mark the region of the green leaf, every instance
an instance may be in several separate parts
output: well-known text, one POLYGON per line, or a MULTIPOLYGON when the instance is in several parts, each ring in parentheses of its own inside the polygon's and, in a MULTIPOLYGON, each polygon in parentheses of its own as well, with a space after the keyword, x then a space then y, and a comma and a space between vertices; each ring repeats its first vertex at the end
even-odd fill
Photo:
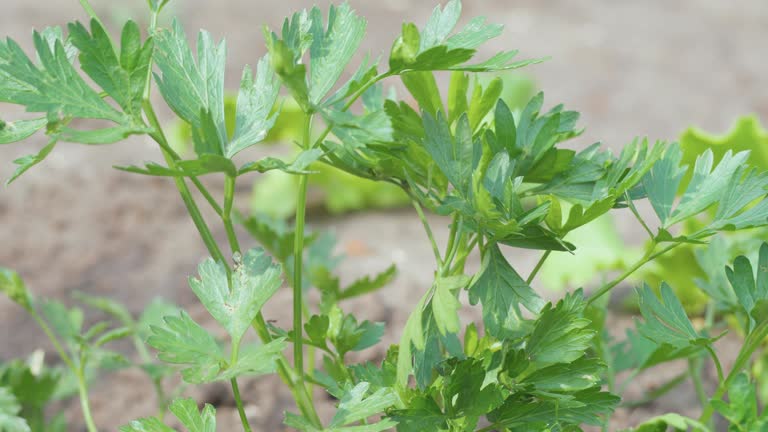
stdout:
POLYGON ((37 118, 39 119, 25 120, 20 120, 13 122, 4 122, 0 119, 0 144, 7 144, 17 142, 25 139, 32 135, 45 126, 47 122, 46 118, 37 118))
POLYGON ((666 432, 670 426, 678 430, 696 432, 710 432, 710 429, 706 426, 693 419, 674 413, 668 413, 663 415, 654 417, 645 421, 635 428, 629 429, 629 431, 640 432, 666 432))
POLYGON ((153 43, 150 39, 142 45, 139 26, 134 21, 128 21, 122 29, 121 40, 121 51, 118 55, 107 32, 96 19, 91 19, 91 33, 80 23, 70 23, 69 28, 70 37, 73 45, 80 51, 79 58, 83 71, 122 107, 124 111, 136 121, 141 123, 142 101, 143 95, 153 51, 153 43))
POLYGON ((151 326, 152 335, 147 339, 147 343, 158 351, 158 359, 168 363, 185 365, 185 368, 181 371, 185 381, 190 383, 197 384, 216 380, 224 361, 223 352, 213 337, 182 310, 178 316, 168 316, 164 318, 165 326, 151 326))
POLYGON ((683 163, 692 166, 698 156, 709 150, 713 152, 715 161, 719 162, 727 151, 735 152, 750 151, 748 163, 762 171, 768 170, 768 134, 761 126, 758 118, 753 115, 738 118, 729 131, 722 135, 715 135, 694 127, 689 128, 682 133, 679 140, 683 153, 683 163))
POLYGON ((243 349, 235 363, 229 366, 220 375, 217 379, 222 380, 229 380, 241 376, 256 376, 274 373, 276 369, 276 361, 282 352, 286 347, 286 342, 282 339, 275 339, 267 344, 256 346, 250 346, 243 349))
POLYGON ((650 170, 643 179, 643 187, 663 227, 672 211, 675 197, 681 181, 687 170, 687 166, 681 166, 682 153, 679 146, 672 146, 666 151, 664 155, 650 170))
POLYGON ((574 393, 568 398, 552 400, 533 398, 522 399, 525 396, 514 396, 507 399, 504 405, 487 416, 489 420, 501 426, 512 430, 522 428, 537 430, 546 430, 548 426, 580 425, 584 424, 593 425, 602 425, 602 415, 611 414, 620 401, 619 397, 600 391, 599 386, 583 391, 574 393))
MULTIPOLYGON (((205 404, 204 408, 200 411, 196 402, 190 398, 180 398, 175 400, 170 404, 169 409, 185 428, 189 432, 216 432, 216 409, 211 405, 205 404)), ((120 432, 172 432, 175 430, 167 426, 159 419, 153 417, 136 420, 120 428, 120 432)))
POLYGON ((469 296, 471 304, 475 305, 480 301, 483 306, 483 319, 488 333, 497 337, 504 337, 508 332, 516 330, 519 326, 522 319, 521 304, 531 312, 538 313, 545 304, 509 264, 495 243, 487 247, 483 257, 481 269, 475 277, 469 287, 469 296))
POLYGON ((474 144, 468 118, 465 114, 459 118, 455 134, 452 134, 449 126, 443 114, 438 112, 435 118, 428 113, 423 113, 423 124, 426 135, 423 144, 437 165, 443 173, 459 192, 464 193, 468 192, 471 176, 474 144))
MULTIPOLYGON (((329 423, 330 428, 336 428, 354 423, 384 412, 388 408, 394 405, 398 400, 397 396, 392 389, 384 388, 378 390, 368 395, 370 384, 366 382, 361 382, 347 392, 342 398, 340 402, 336 413, 329 423)), ((377 424, 378 426, 374 429, 369 429, 378 431, 387 429, 393 427, 395 423, 390 420, 385 420, 377 424)))
POLYGON ((131 135, 148 133, 153 130, 142 126, 126 125, 119 125, 114 127, 83 131, 66 127, 62 127, 56 134, 56 138, 60 141, 79 143, 91 145, 95 145, 110 144, 124 140, 131 135))
POLYGON ((340 292, 339 300, 357 297, 379 290, 394 280, 397 274, 397 269, 394 264, 389 267, 372 278, 368 276, 358 279, 353 282, 340 292))
POLYGON ((197 405, 193 398, 175 399, 168 408, 176 417, 186 427, 189 432, 216 432, 216 409, 212 406, 206 403, 202 411, 198 410, 197 405))
POLYGON ((683 348, 693 345, 709 344, 712 340, 700 334, 694 329, 681 304, 674 294, 672 290, 665 282, 661 284, 661 302, 648 285, 638 290, 639 300, 639 307, 644 319, 643 323, 638 326, 638 331, 643 337, 658 343, 659 341, 677 348, 683 348))
POLYGON ((65 305, 57 301, 51 300, 47 300, 42 302, 36 303, 36 307, 57 335, 69 343, 73 342, 81 335, 83 324, 83 313, 81 309, 77 308, 68 309, 65 305))
POLYGON ((32 311, 32 298, 25 284, 17 272, 0 266, 0 292, 7 296, 14 302, 28 311, 32 311))
MULTIPOLYGON (((274 220, 266 216, 257 213, 246 219, 242 220, 242 224, 249 233, 279 262, 287 262, 289 257, 293 255, 293 249, 295 234, 295 228, 286 226, 285 222, 281 220, 274 220)), ((306 234, 304 241, 305 248, 311 245, 317 236, 313 234, 306 234)))
POLYGON ((52 151, 56 144, 56 139, 51 139, 48 144, 41 149, 38 153, 24 156, 13 161, 18 166, 10 178, 6 181, 6 185, 10 184, 32 167, 43 161, 52 151))
POLYGON ((544 306, 534 324, 526 345, 527 358, 532 362, 538 365, 545 366, 560 363, 571 363, 582 357, 590 346, 596 332, 590 328, 590 321, 584 315, 585 303, 582 291, 578 290, 574 293, 569 293, 554 306, 550 303, 544 306))
POLYGON ((119 430, 121 432, 177 432, 176 430, 166 425, 160 420, 154 417, 132 420, 128 425, 121 426, 119 430))
POLYGON ((338 80, 360 44, 365 34, 366 20, 357 16, 347 2, 337 6, 331 5, 327 20, 327 28, 324 28, 322 13, 319 8, 315 7, 308 13, 311 23, 309 31, 312 37, 310 48, 310 73, 309 100, 313 105, 317 106, 338 80))
POLYGON ((601 375, 606 366, 597 359, 584 357, 581 357, 572 362, 559 363, 546 367, 537 370, 523 379, 520 383, 533 385, 537 390, 547 392, 571 392, 585 390, 600 384, 601 380, 601 375))
POLYGON ((7 387, 0 387, 0 432, 30 432, 31 430, 25 419, 19 417, 19 415, 21 408, 16 398, 7 387))
POLYGON ((197 43, 197 63, 188 43, 183 29, 178 21, 174 21, 172 29, 159 31, 156 37, 154 59, 161 73, 156 76, 157 85, 166 102, 177 115, 192 126, 195 150, 198 155, 206 153, 222 155, 227 138, 224 116, 224 74, 226 50, 223 41, 219 46, 214 42, 211 35, 204 31, 199 33, 197 43))
POLYGON ((760 248, 757 264, 757 274, 756 276, 749 259, 744 256, 740 256, 735 259, 732 267, 726 267, 725 272, 731 287, 746 320, 745 330, 747 334, 759 323, 754 317, 761 307, 761 302, 768 301, 768 267, 768 243, 763 243, 760 248))
POLYGON ((229 159, 220 155, 210 154, 203 154, 196 159, 176 161, 176 169, 172 169, 162 165, 152 162, 147 162, 143 168, 134 165, 128 166, 114 166, 114 168, 119 170, 142 175, 172 177, 196 177, 208 174, 221 172, 233 177, 238 175, 237 169, 234 163, 229 159))
POLYGON ((277 114, 270 116, 279 91, 279 83, 271 69, 268 57, 264 57, 258 63, 255 81, 250 68, 246 67, 242 77, 237 101, 235 127, 232 139, 226 146, 223 154, 229 159, 242 150, 264 140, 277 119, 277 114))
POLYGON ((501 52, 481 63, 470 65, 466 64, 474 55, 477 48, 485 42, 501 34, 502 26, 485 23, 485 18, 479 17, 472 20, 459 32, 452 34, 461 12, 461 3, 457 0, 452 0, 443 9, 436 7, 422 32, 412 23, 404 23, 401 35, 394 43, 391 49, 389 60, 390 73, 397 74, 413 71, 446 70, 472 71, 476 72, 517 68, 540 60, 512 62, 518 51, 509 51, 501 52))
MULTIPOLYGON (((481 360, 470 358, 457 362, 447 371, 443 370, 439 371, 444 380, 441 391, 445 406, 444 411, 449 419, 460 419, 465 418, 469 424, 476 425, 479 417, 500 406, 504 400, 504 394, 499 386, 486 384, 487 372, 481 360)), ((448 360, 448 365, 440 365, 447 369, 453 360, 448 360)))
POLYGON ((291 174, 312 174, 314 171, 309 170, 310 165, 322 157, 324 153, 322 149, 316 148, 308 150, 304 150, 297 155, 293 162, 287 163, 279 159, 271 157, 266 157, 258 161, 250 162, 245 164, 239 169, 238 174, 239 175, 255 171, 262 173, 273 170, 277 170, 291 174))
POLYGON ((235 257, 235 269, 231 276, 232 284, 230 285, 224 263, 219 263, 209 258, 199 266, 199 278, 190 278, 189 282, 192 289, 207 310, 227 331, 236 346, 265 303, 275 293, 282 283, 280 266, 272 263, 271 258, 265 254, 263 249, 255 248, 248 251, 242 258, 235 257))
POLYGON ((398 422, 397 428, 398 432, 422 432, 424 431, 445 432, 449 430, 447 425, 445 416, 433 398, 428 396, 418 395, 410 400, 408 406, 404 409, 394 410, 391 414, 391 418, 398 422))
POLYGON ((728 398, 728 402, 721 400, 712 400, 711 402, 717 412, 727 419, 731 424, 747 430, 763 431, 768 424, 762 419, 758 419, 758 410, 755 384, 750 381, 749 376, 745 373, 741 372, 731 382, 727 390, 728 398))
POLYGON ((59 38, 46 39, 45 35, 34 31, 33 38, 34 44, 40 63, 39 65, 34 64, 14 40, 0 41, 0 101, 22 105, 30 112, 46 112, 54 119, 60 116, 109 120, 119 124, 128 123, 125 116, 102 99, 84 80, 73 67, 68 56, 64 43, 59 38))
POLYGON ((420 109, 431 115, 437 115, 438 111, 444 113, 443 105, 439 89, 433 73, 429 71, 420 71, 401 75, 401 80, 411 94, 418 103, 420 109))
MULTIPOLYGON (((712 151, 708 151, 697 159, 691 180, 677 205, 661 228, 667 228, 675 224, 700 213, 724 198, 725 192, 740 194, 739 185, 741 178, 740 171, 748 158, 748 153, 744 152, 733 155, 730 151, 726 153, 718 165, 713 168, 714 157, 712 151), (736 185, 731 184, 736 181, 736 185)), ((676 189, 677 185, 668 186, 676 189)))
POLYGON ((431 303, 435 321, 441 334, 445 335, 449 333, 458 333, 460 329, 460 321, 458 313, 461 307, 458 297, 460 290, 466 287, 469 281, 468 277, 464 275, 444 277, 438 277, 434 283, 434 292, 431 303))

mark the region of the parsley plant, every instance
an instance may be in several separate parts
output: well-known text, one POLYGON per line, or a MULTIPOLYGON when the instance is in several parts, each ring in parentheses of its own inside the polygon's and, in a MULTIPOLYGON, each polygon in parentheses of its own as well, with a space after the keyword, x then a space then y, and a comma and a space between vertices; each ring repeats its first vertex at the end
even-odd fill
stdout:
POLYGON ((520 68, 541 60, 518 60, 516 51, 502 51, 485 60, 475 58, 480 45, 501 34, 502 27, 477 17, 457 29, 462 4, 457 0, 436 8, 425 25, 404 24, 384 63, 369 56, 352 66, 367 26, 348 4, 296 12, 277 30, 264 29, 268 54, 243 71, 235 103, 233 128, 226 125, 224 83, 227 46, 201 30, 193 48, 180 21, 160 29, 157 18, 169 0, 147 0, 152 19, 145 38, 137 24, 129 20, 114 39, 86 0, 80 0, 92 21, 33 33, 35 54, 30 56, 11 39, 0 42, 0 102, 23 106, 34 118, 0 123, 0 144, 14 143, 43 130, 49 142, 40 152, 13 161, 18 166, 9 183, 46 158, 58 143, 112 144, 134 135, 148 135, 159 145, 164 161, 116 168, 132 173, 172 178, 210 256, 189 281, 190 288, 227 336, 218 340, 185 311, 163 303, 153 304, 138 318, 112 300, 79 295, 83 304, 106 312, 112 319, 84 327, 82 310, 34 298, 18 274, 5 268, 0 271, 0 289, 33 317, 52 342, 65 368, 51 373, 32 363, 16 362, 0 369, 0 431, 65 430, 61 418, 47 419, 43 409, 61 375, 72 377, 88 432, 96 432, 87 392, 97 371, 135 364, 148 374, 157 389, 158 413, 119 428, 123 432, 170 432, 164 416, 168 410, 191 432, 215 431, 216 409, 167 390, 164 378, 178 373, 191 386, 220 380, 230 384, 244 431, 251 431, 238 383, 247 377, 277 373, 295 399, 296 410, 285 414, 285 426, 309 432, 579 430, 588 424, 608 429, 611 415, 621 402, 618 371, 640 371, 679 358, 690 362, 689 374, 670 382, 667 389, 690 377, 703 404, 697 420, 670 413, 647 421, 633 430, 714 430, 713 415, 717 413, 735 430, 768 430, 768 420, 760 411, 749 365, 768 333, 768 244, 761 247, 755 262, 740 256, 724 271, 713 270, 699 285, 709 297, 705 324, 695 326, 668 284, 637 290, 641 318, 623 341, 614 343, 605 326, 607 294, 643 266, 681 245, 703 244, 716 233, 768 226, 768 175, 749 166, 749 152, 698 152, 687 166, 679 145, 637 139, 615 155, 596 144, 578 152, 559 145, 580 134, 579 114, 560 105, 545 109, 541 92, 517 111, 502 98, 503 80, 480 81, 474 74, 520 68), (306 229, 307 183, 313 163, 402 189, 412 204, 435 254, 434 280, 415 303, 399 339, 380 364, 350 362, 346 355, 378 344, 384 324, 360 319, 342 309, 342 301, 382 288, 395 277, 395 267, 343 287, 333 272, 332 242, 306 229), (580 289, 548 303, 530 286, 551 254, 580 252, 568 239, 568 233, 622 207, 633 214, 650 238, 643 255, 622 273, 590 293, 580 289), (297 176, 298 201, 292 225, 234 212, 235 183, 246 175, 275 170, 297 176), (288 94, 301 109, 299 151, 291 161, 268 157, 238 165, 232 157, 263 141, 279 117, 281 94, 288 94), (191 132, 195 157, 185 160, 172 148, 155 111, 151 93, 156 91, 191 132), (293 291, 292 326, 286 330, 266 321, 261 311, 285 280, 293 291), (745 337, 734 366, 726 370, 713 346, 729 323, 745 337), (531 274, 521 275, 503 253, 508 247, 540 250, 541 259, 531 274), (216 242, 190 188, 198 190, 226 230, 228 251, 216 242), (319 417, 311 390, 319 386, 339 401, 332 418, 319 417), (443 246, 436 241, 425 212, 443 215, 450 225, 449 239, 443 246), (141 360, 133 362, 105 346, 124 337, 132 340, 141 360), (460 318, 462 291, 482 313, 482 322, 466 323, 460 318), (263 246, 242 251, 234 227, 241 223, 263 246), (716 389, 708 394, 702 382, 701 366, 711 361, 717 371, 716 389), (225 178, 223 194, 209 191, 198 178, 213 174, 225 178), (414 104, 383 88, 391 80, 400 80, 414 104), (477 274, 467 274, 465 264, 472 251, 479 252, 483 263, 477 274), (643 220, 634 203, 647 198, 657 220, 643 220), (322 294, 319 304, 308 305, 305 292, 312 287, 322 294), (437 73, 451 76, 446 93, 438 86, 437 73), (99 128, 82 128, 81 119, 98 120, 99 128), (244 336, 253 330, 262 342, 254 343, 244 336))

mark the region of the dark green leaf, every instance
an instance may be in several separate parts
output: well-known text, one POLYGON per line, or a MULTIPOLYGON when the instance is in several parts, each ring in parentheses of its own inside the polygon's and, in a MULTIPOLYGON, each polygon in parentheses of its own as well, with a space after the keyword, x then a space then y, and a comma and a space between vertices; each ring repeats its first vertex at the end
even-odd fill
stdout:
POLYGON ((487 247, 484 255, 481 269, 469 287, 470 302, 474 305, 479 301, 483 304, 483 319, 487 330, 492 336, 503 337, 518 328, 522 319, 521 304, 531 312, 538 313, 544 305, 543 301, 525 282, 506 260, 497 245, 493 244, 487 247))

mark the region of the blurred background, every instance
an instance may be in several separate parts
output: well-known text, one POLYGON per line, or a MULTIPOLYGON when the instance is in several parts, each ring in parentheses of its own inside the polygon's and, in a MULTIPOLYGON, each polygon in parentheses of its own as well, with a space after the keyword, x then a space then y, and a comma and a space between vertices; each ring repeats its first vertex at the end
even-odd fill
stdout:
MULTIPOLYGON (((505 26, 505 34, 485 45, 480 56, 489 56, 501 49, 520 49, 520 58, 551 57, 548 61, 502 78, 523 102, 538 89, 544 90, 546 107, 560 103, 582 114, 580 123, 587 131, 572 144, 579 148, 598 141, 615 150, 637 137, 675 141, 692 125, 715 134, 725 134, 739 117, 751 114, 764 121, 768 116, 768 76, 763 41, 768 40, 768 3, 761 0, 595 1, 464 1, 464 18, 482 15, 505 26)), ((63 143, 42 163, 0 192, 0 265, 17 270, 37 295, 68 300, 71 292, 80 291, 116 298, 137 313, 157 295, 189 308, 195 319, 206 317, 185 282, 206 252, 170 180, 137 176, 112 169, 112 165, 162 160, 158 150, 148 139, 136 138, 116 145, 87 147, 63 143)), ((396 193, 321 174, 313 191, 310 225, 333 232, 338 240, 334 251, 347 256, 339 268, 343 281, 380 271, 395 263, 400 272, 393 285, 348 307, 364 319, 387 322, 387 339, 394 342, 412 305, 431 282, 434 262, 418 220, 396 193)), ((176 15, 191 36, 201 27, 228 41, 227 88, 235 89, 244 64, 255 64, 264 53, 263 24, 275 29, 292 11, 313 5, 309 2, 172 0, 164 15, 166 24, 176 15)), ((149 382, 138 372, 123 371, 93 387, 95 422, 113 429, 131 419, 152 413, 149 382)), ((76 0, 2 0, 0 32, 29 50, 32 29, 86 19, 76 0)), ((424 24, 434 2, 399 0, 349 1, 368 22, 368 34, 361 51, 385 57, 404 20, 424 24)), ((49 348, 41 333, 16 305, 0 298, 0 361, 29 355, 36 348, 49 348)), ((279 430, 283 410, 291 408, 289 395, 281 392, 278 380, 269 378, 248 383, 243 391, 250 415, 261 432, 279 430)), ((246 214, 255 208, 278 217, 291 213, 290 180, 255 176, 256 186, 243 180, 238 188, 238 209, 246 214)), ((630 255, 643 240, 642 231, 627 215, 603 222, 608 235, 584 245, 610 269, 619 253, 630 255)), ((146 27, 145 0, 92 0, 93 5, 113 32, 128 17, 146 27)), ((237 418, 226 387, 211 386, 201 389, 197 399, 219 405, 222 431, 237 418)), ((13 173, 12 159, 38 151, 45 139, 39 136, 20 144, 0 147, 0 178, 6 179, 13 173)), ((539 287, 547 297, 558 298, 560 289, 591 283, 573 274, 554 274, 539 287)), ((272 302, 267 318, 289 325, 289 297, 285 291, 272 302)), ((682 392, 659 403, 682 412, 696 397, 684 386, 682 392)), ((537 253, 516 253, 509 260, 522 273, 528 273, 538 258, 537 253)), ((653 405, 620 413, 616 421, 631 424, 659 408, 653 405)), ((166 111, 164 117, 180 148, 184 147, 185 131, 166 111)), ((291 143, 291 120, 288 116, 275 140, 291 143)), ((255 150, 242 156, 291 152, 286 145, 255 150)), ((14 107, 0 104, 0 118, 11 119, 23 115, 14 107)), ((637 382, 638 395, 663 377, 648 376, 637 382)), ((447 237, 447 222, 433 217, 440 243, 447 237)), ((384 353, 382 347, 362 353, 364 358, 375 360, 384 353)), ((75 425, 79 415, 74 402, 68 411, 75 425)), ((214 178, 207 181, 216 189, 223 184, 214 178)), ((216 237, 225 239, 224 230, 217 226, 216 237)))

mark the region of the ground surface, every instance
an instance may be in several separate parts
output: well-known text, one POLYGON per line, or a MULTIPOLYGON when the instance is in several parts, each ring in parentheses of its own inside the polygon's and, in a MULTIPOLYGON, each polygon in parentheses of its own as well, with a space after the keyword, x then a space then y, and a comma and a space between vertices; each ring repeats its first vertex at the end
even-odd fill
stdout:
MULTIPOLYGON (((768 118, 768 81, 762 43, 767 37, 768 4, 760 0, 734 2, 692 0, 631 2, 505 1, 464 2, 467 15, 486 15, 508 26, 505 35, 489 46, 487 54, 499 48, 520 48, 523 56, 553 56, 549 62, 530 68, 549 100, 582 112, 582 124, 588 128, 581 144, 599 140, 616 149, 637 136, 673 140, 686 125, 703 125, 714 131, 724 131, 736 116, 750 112, 768 118)), ((110 165, 160 159, 157 151, 147 140, 139 139, 107 148, 60 145, 46 162, 0 192, 0 264, 18 270, 38 295, 65 298, 74 290, 112 296, 136 311, 157 295, 189 307, 195 317, 205 317, 184 281, 206 254, 171 182, 138 177, 112 170, 110 165)), ((394 261, 400 266, 400 276, 390 288, 354 306, 364 318, 389 321, 389 339, 394 340, 410 307, 431 281, 432 258, 415 215, 406 210, 357 214, 335 220, 309 215, 312 224, 337 231, 341 247, 352 255, 341 268, 344 279, 382 269, 394 261)), ((233 86, 244 63, 254 64, 264 50, 261 35, 262 23, 275 27, 288 12, 307 3, 297 2, 173 0, 172 4, 189 31, 202 27, 229 41, 229 86, 233 86)), ((138 373, 124 372, 94 388, 95 420, 108 431, 135 417, 152 413, 150 386, 138 373)), ((75 0, 28 1, 3 0, 0 30, 30 48, 30 29, 83 18, 75 0)), ((366 47, 377 53, 388 48, 403 19, 424 23, 433 2, 388 0, 376 2, 351 2, 370 22, 366 47)), ((258 431, 278 431, 283 410, 290 409, 290 400, 276 380, 266 379, 247 384, 244 393, 250 416, 258 431)), ((39 346, 47 347, 36 327, 14 305, 0 298, 0 359, 26 355, 39 346)), ((693 391, 686 387, 653 405, 616 414, 615 427, 631 425, 650 414, 678 409, 695 415, 693 391)), ((140 15, 144 1, 92 1, 111 20, 140 15)), ((224 390, 211 386, 197 395, 221 406, 219 420, 224 431, 237 419, 224 390)), ((7 178, 12 171, 10 160, 40 147, 41 140, 0 148, 0 177, 7 178)), ((675 372, 671 368, 640 378, 629 390, 633 398, 675 372)), ((283 292, 269 309, 268 318, 287 324, 289 296, 283 292)), ((535 255, 513 252, 512 261, 524 275, 537 259, 535 255)), ((629 239, 637 239, 628 218, 620 218, 620 228, 629 239)), ((245 185, 237 191, 246 210, 249 187, 245 185)), ((17 113, 12 108, 0 105, 0 117, 17 113)), ((76 425, 79 415, 75 405, 68 407, 76 425)), ((628 318, 617 316, 615 328, 623 327, 628 318)), ((447 232, 440 227, 437 236, 443 240, 447 232)))

